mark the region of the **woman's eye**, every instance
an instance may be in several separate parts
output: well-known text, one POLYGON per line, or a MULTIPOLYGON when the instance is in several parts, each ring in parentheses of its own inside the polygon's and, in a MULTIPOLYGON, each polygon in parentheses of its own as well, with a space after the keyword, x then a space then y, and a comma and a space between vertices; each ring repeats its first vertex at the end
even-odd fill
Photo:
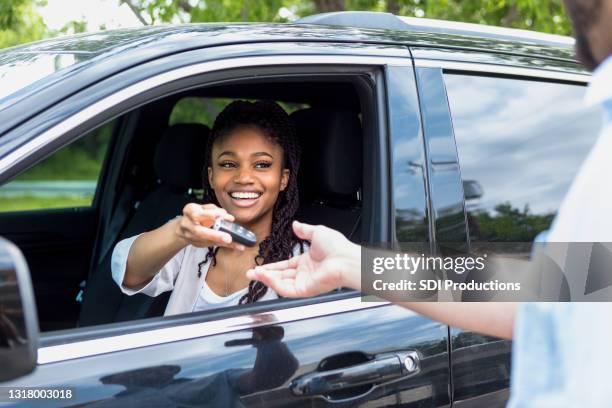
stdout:
POLYGON ((272 166, 272 163, 268 162, 259 162, 255 164, 256 169, 257 168, 268 168, 272 166))
POLYGON ((223 168, 231 168, 235 167, 235 164, 232 162, 222 162, 218 165, 223 168))

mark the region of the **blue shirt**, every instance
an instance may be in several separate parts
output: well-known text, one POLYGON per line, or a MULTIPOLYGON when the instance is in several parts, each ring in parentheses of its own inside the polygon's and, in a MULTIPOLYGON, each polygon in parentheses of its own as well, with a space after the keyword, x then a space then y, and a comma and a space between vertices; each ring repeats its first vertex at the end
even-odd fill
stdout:
MULTIPOLYGON (((520 306, 514 329, 510 407, 612 407, 612 383, 610 379, 612 371, 612 303, 526 303, 520 306)), ((604 125, 598 140, 581 168, 561 206, 547 238, 548 242, 612 242, 612 159, 612 55, 595 70, 585 97, 586 105, 600 104, 604 111, 604 125)))

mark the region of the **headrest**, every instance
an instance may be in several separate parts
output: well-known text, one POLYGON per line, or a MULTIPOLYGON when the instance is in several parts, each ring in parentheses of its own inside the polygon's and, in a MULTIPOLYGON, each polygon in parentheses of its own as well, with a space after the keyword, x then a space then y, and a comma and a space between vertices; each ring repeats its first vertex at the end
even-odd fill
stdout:
POLYGON ((154 159, 154 166, 157 178, 162 182, 182 189, 201 188, 202 181, 201 176, 204 163, 206 142, 210 131, 208 127, 202 124, 175 124, 167 128, 157 146, 154 159))
POLYGON ((347 198, 354 199, 362 181, 362 136, 361 123, 357 114, 350 111, 334 111, 318 108, 311 108, 292 112, 290 118, 296 130, 302 149, 301 166, 299 174, 299 183, 305 199, 340 199, 347 198))

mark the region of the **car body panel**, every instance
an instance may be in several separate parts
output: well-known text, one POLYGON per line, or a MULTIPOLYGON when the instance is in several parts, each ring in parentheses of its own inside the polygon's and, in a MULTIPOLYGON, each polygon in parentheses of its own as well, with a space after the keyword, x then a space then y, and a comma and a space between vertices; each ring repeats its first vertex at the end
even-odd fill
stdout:
MULTIPOLYGON (((362 310, 216 335, 40 365, 32 374, 7 384, 11 386, 36 386, 72 388, 76 397, 71 403, 91 403, 97 401, 112 404, 142 403, 153 397, 160 401, 188 401, 206 406, 217 406, 210 401, 233 401, 238 395, 214 396, 220 377, 235 371, 256 369, 261 381, 242 396, 242 403, 247 406, 346 406, 365 403, 369 406, 382 406, 390 404, 449 406, 448 379, 447 328, 397 306, 384 305, 362 310), (356 352, 372 355, 403 350, 415 350, 420 354, 421 375, 376 387, 360 398, 347 400, 360 394, 347 393, 345 403, 329 401, 321 397, 294 396, 288 387, 291 380, 312 371, 326 358, 343 353, 356 352), (255 347, 244 340, 254 337, 254 330, 262 338, 261 345, 255 347), (372 330, 372 322, 376 322, 376 330, 372 330)), ((249 316, 254 320, 262 319, 261 315, 254 314, 249 316)), ((73 342, 75 348, 84 346, 73 342)))
POLYGON ((426 153, 427 157, 426 166, 430 188, 430 196, 434 226, 434 241, 438 246, 446 244, 459 244, 458 250, 466 247, 467 231, 465 218, 464 197, 456 148, 454 142, 451 119, 441 70, 433 68, 416 68, 416 74, 418 90, 421 104, 421 114, 426 144, 426 153))
POLYGON ((425 151, 419 104, 413 67, 400 67, 390 66, 386 69, 388 94, 387 98, 388 124, 391 135, 391 154, 392 159, 390 175, 393 181, 393 201, 395 224, 394 239, 400 243, 431 242, 432 225, 430 215, 430 205, 427 177, 425 170, 425 151))

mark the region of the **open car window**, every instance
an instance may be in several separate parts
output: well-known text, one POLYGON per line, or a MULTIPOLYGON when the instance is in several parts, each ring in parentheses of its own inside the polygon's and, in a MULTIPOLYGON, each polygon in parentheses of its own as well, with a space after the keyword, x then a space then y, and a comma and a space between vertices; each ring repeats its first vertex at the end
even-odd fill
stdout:
MULTIPOLYGON (((172 291, 154 297, 143 295, 125 296, 112 280, 110 264, 114 247, 121 240, 158 227, 179 214, 186 202, 198 202, 202 197, 200 168, 186 180, 167 186, 165 170, 176 176, 176 166, 156 167, 156 155, 167 154, 169 149, 162 149, 161 141, 170 133, 178 137, 171 143, 172 149, 190 148, 180 143, 185 126, 204 126, 210 130, 218 113, 228 104, 236 100, 274 100, 289 114, 302 151, 298 181, 300 205, 295 218, 309 223, 324 224, 339 230, 354 241, 361 241, 368 222, 362 216, 362 202, 370 193, 364 188, 362 176, 364 137, 374 137, 372 106, 364 102, 364 91, 373 92, 366 76, 356 74, 337 77, 278 79, 268 82, 263 77, 255 81, 238 81, 230 86, 201 87, 166 96, 124 113, 112 121, 75 141, 57 152, 58 157, 75 168, 81 168, 73 156, 67 160, 64 151, 74 151, 97 140, 97 158, 108 156, 106 161, 99 160, 96 173, 106 175, 99 181, 99 207, 73 220, 69 213, 63 213, 62 222, 69 232, 71 223, 81 223, 83 239, 67 233, 64 252, 52 254, 38 250, 24 251, 30 265, 39 309, 48 311, 59 298, 66 305, 52 313, 41 313, 41 330, 56 333, 61 329, 86 328, 113 323, 130 322, 136 324, 143 319, 163 316, 172 291), (82 258, 77 265, 69 255, 75 251, 68 249, 74 241, 80 242, 79 253, 82 258), (339 187, 330 182, 332 174, 343 174, 343 185, 339 187), (65 281, 46 279, 64 273, 65 281), (60 272, 67 262, 72 262, 72 270, 60 272), (88 216, 86 224, 80 218, 88 216)), ((18 181, 39 170, 36 165, 11 181, 18 181)), ((286 298, 270 302, 272 309, 283 309, 286 298)), ((53 154, 38 165, 44 167, 46 162, 56 160, 53 154)), ((196 318, 201 320, 211 313, 196 313, 196 318)), ((194 156, 202 156, 202 151, 187 152, 194 156)), ((265 301, 249 307, 265 307, 265 301)), ((218 312, 235 314, 228 309, 218 312)), ((59 200, 49 206, 59 207, 59 200)), ((53 223, 52 213, 46 222, 53 223)))

